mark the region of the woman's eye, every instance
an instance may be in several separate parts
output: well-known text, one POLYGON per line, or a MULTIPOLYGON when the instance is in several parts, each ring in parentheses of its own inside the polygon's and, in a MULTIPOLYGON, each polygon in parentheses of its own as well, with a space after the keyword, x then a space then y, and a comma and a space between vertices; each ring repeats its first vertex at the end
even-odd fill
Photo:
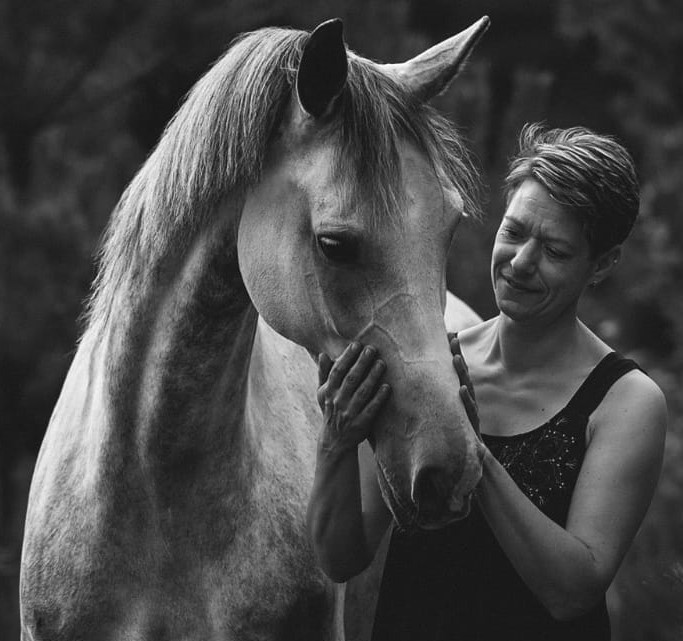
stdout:
POLYGON ((546 247, 546 252, 551 258, 561 260, 565 259, 569 257, 569 255, 562 251, 556 249, 552 247, 546 247))
POLYGON ((329 236, 319 236, 317 240, 319 248, 325 257, 332 261, 342 263, 348 263, 352 262, 357 258, 358 252, 358 244, 352 239, 329 236))
POLYGON ((502 227, 501 230, 501 234, 506 237, 513 239, 517 239, 517 238, 521 237, 521 233, 517 229, 510 227, 502 227))

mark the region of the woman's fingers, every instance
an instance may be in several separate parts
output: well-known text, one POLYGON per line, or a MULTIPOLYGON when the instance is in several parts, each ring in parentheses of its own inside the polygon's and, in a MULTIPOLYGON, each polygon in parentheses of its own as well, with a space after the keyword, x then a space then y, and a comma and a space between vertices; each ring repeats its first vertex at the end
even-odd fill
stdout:
POLYGON ((385 369, 385 365, 383 361, 377 359, 377 350, 371 346, 363 346, 355 341, 349 345, 335 362, 325 354, 320 354, 318 358, 318 381, 319 385, 317 397, 320 407, 324 410, 326 403, 332 403, 337 407, 355 414, 359 413, 368 402, 378 388, 379 381, 385 369))
POLYGON ((447 335, 448 337, 449 345, 452 355, 461 354, 459 340, 456 333, 448 333, 447 335))
POLYGON ((453 358, 453 363, 461 383, 467 386, 473 399, 475 398, 474 392, 474 388, 469 375, 469 370, 461 350, 459 340, 456 334, 449 334, 449 344, 453 358))
POLYGON ((341 384, 339 392, 339 400, 342 402, 350 402, 360 385, 367 380, 366 375, 371 372, 374 364, 376 364, 377 352, 375 348, 371 346, 365 346, 358 355, 356 360, 348 370, 341 384))
POLYGON ((466 385, 461 385, 459 391, 461 399, 465 407, 466 413, 477 435, 481 438, 477 404, 469 389, 466 385))
POLYGON ((328 392, 326 383, 331 369, 334 363, 330 357, 324 353, 318 355, 318 382, 317 399, 320 409, 323 410, 325 405, 327 392, 328 392))
POLYGON ((356 342, 353 342, 348 345, 340 356, 334 362, 329 372, 327 379, 327 383, 330 388, 335 389, 339 388, 347 374, 358 358, 361 353, 362 345, 356 342))
POLYGON ((377 392, 380 380, 386 368, 385 364, 381 359, 377 359, 372 364, 366 374, 361 379, 349 401, 348 410, 352 413, 360 413, 377 392))
POLYGON ((368 426, 368 431, 371 426, 374 419, 383 405, 389 397, 391 393, 391 387, 387 384, 381 384, 360 413, 359 418, 360 423, 368 426))
POLYGON ((461 384, 466 386, 473 400, 476 400, 474 388, 473 384, 469 375, 469 371, 466 363, 463 357, 460 353, 456 353, 453 357, 453 364, 461 384))
POLYGON ((474 388, 467 365, 462 353, 458 337, 454 334, 449 334, 449 344, 453 358, 453 364, 460 382, 459 394, 464 405, 469 420, 478 436, 480 437, 480 426, 474 388))
POLYGON ((346 448, 356 446, 370 435, 375 416, 390 394, 389 386, 380 383, 386 367, 383 361, 377 358, 377 350, 370 346, 363 347, 357 343, 351 343, 334 363, 325 353, 318 357, 319 385, 317 395, 318 402, 323 413, 323 431, 321 437, 328 447, 346 448))
POLYGON ((327 380, 331 369, 334 363, 330 357, 326 353, 321 353, 318 357, 318 385, 320 386, 324 384, 327 380))

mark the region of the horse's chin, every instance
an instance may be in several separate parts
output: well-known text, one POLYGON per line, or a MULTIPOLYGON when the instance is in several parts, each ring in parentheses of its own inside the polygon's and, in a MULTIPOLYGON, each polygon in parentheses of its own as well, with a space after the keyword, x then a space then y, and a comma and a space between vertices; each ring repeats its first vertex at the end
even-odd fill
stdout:
POLYGON ((471 503, 472 499, 470 494, 457 501, 457 506, 452 504, 448 511, 438 516, 424 515, 418 512, 418 515, 415 524, 417 528, 425 530, 437 530, 445 527, 454 522, 462 520, 469 516, 471 509, 471 503))

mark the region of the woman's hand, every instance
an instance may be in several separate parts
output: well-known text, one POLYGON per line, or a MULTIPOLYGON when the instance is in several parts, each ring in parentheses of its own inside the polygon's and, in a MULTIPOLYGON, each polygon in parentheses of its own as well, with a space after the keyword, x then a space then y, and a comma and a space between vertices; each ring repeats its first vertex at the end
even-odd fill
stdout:
MULTIPOLYGON (((376 486, 377 498, 364 505, 358 445, 369 435, 377 415, 390 393, 389 386, 380 382, 386 366, 377 356, 377 350, 353 342, 334 363, 325 353, 318 357, 319 378, 318 401, 323 413, 323 426, 318 443, 315 474, 309 500, 307 515, 308 530, 318 562, 324 571, 335 582, 345 582, 365 569, 371 562, 381 539, 391 520, 391 515, 384 505, 376 486)), ((372 474, 374 487, 378 484, 372 474)))
POLYGON ((480 426, 474 388, 470 377, 468 368, 461 351, 459 340, 456 334, 450 333, 448 335, 450 349, 453 356, 453 363, 460 382, 460 386, 459 393, 465 407, 467 415, 478 437, 481 441, 480 426))
POLYGON ((355 449, 370 433, 374 419, 391 392, 388 384, 380 384, 380 380, 385 370, 385 364, 377 355, 375 348, 354 342, 350 344, 336 361, 332 361, 326 354, 320 354, 318 361, 319 386, 317 394, 317 399, 323 413, 324 421, 320 445, 325 450, 334 450, 340 453, 350 449, 355 449))

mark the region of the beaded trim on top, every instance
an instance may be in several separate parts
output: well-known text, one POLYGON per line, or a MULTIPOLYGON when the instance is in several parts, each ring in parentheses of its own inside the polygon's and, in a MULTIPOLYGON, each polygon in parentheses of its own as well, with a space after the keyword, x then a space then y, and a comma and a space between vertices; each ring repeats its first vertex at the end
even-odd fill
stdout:
POLYGON ((555 492, 563 493, 573 490, 583 455, 583 445, 577 437, 562 430, 563 426, 568 426, 572 421, 562 412, 540 427, 532 431, 511 437, 499 438, 483 435, 485 441, 492 454, 500 462, 523 492, 539 507, 544 506, 555 492))

